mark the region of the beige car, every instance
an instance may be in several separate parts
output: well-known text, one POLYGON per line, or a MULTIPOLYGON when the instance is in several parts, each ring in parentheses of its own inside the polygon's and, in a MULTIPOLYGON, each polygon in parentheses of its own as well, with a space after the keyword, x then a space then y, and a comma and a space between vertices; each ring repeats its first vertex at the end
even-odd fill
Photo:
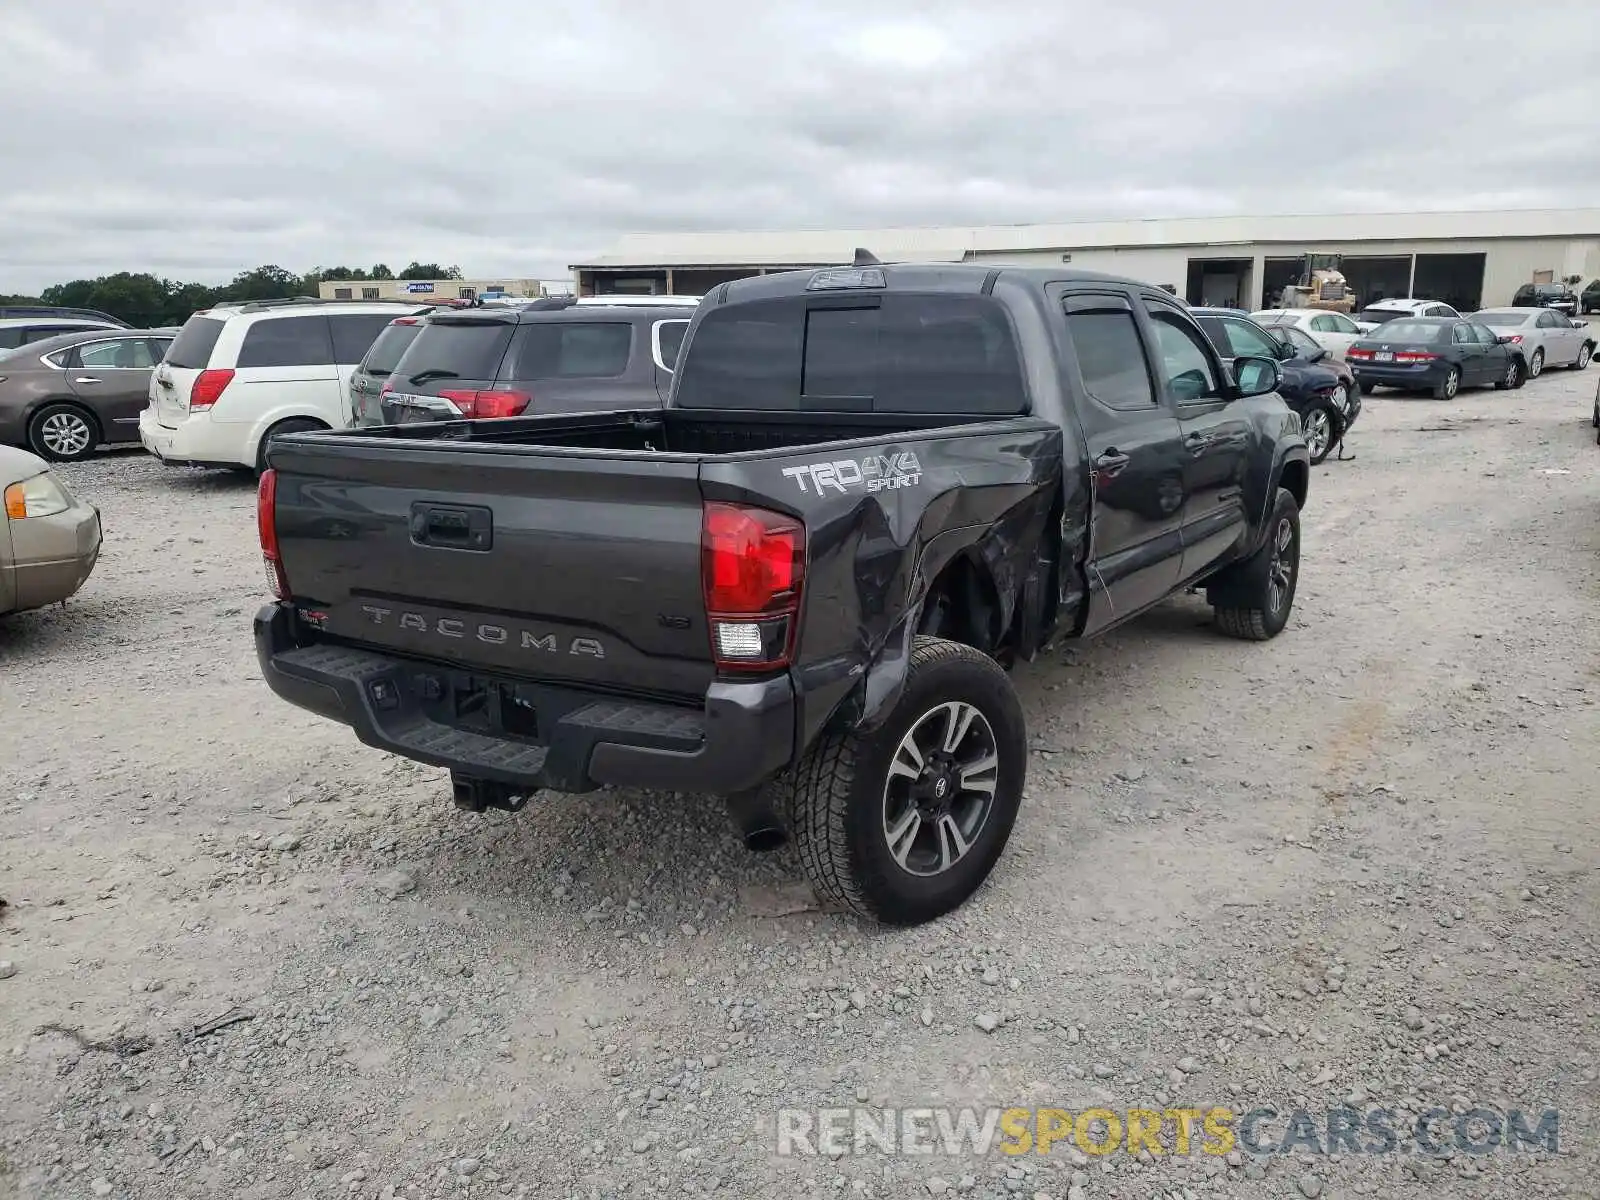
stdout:
POLYGON ((43 459, 20 449, 0 445, 0 492, 4 517, 0 522, 0 615, 65 601, 81 588, 96 564, 103 539, 99 510, 75 497, 43 459))

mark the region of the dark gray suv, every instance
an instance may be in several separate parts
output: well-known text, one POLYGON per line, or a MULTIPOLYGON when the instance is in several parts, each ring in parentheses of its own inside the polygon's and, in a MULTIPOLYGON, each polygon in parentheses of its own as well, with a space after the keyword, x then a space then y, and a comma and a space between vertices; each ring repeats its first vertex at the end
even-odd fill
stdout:
POLYGON ((551 298, 508 309, 475 308, 430 314, 384 382, 376 411, 364 423, 391 425, 525 414, 647 408, 662 405, 670 389, 673 364, 694 309, 686 304, 607 303, 602 299, 551 298))

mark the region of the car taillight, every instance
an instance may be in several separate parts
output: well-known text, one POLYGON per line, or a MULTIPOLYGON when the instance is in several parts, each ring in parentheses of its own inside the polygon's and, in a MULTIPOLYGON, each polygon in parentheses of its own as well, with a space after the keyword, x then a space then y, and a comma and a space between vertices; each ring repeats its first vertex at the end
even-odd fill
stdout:
POLYGON ((1513 344, 1520 344, 1523 340, 1523 336, 1519 334, 1509 335, 1508 341, 1513 344))
POLYGON ((1369 360, 1373 358, 1375 353, 1373 350, 1364 348, 1352 347, 1347 350, 1346 356, 1350 359, 1365 360, 1369 360))
POLYGON ((704 505, 702 527, 702 580, 713 658, 719 668, 738 670, 768 670, 788 665, 793 649, 805 563, 805 530, 802 522, 781 514, 748 506, 714 502, 704 505))
POLYGON ((275 469, 269 468, 262 473, 258 487, 257 509, 258 533, 269 589, 278 600, 288 600, 291 594, 280 553, 276 525, 276 502, 277 478, 275 469))
POLYGON ((196 378, 190 393, 189 411, 207 410, 214 406, 234 377, 235 372, 230 369, 203 370, 196 378))
POLYGON ((534 399, 530 393, 512 390, 441 390, 439 395, 455 404, 465 418, 503 418, 522 414, 534 399))
POLYGON ((1417 363, 1433 361, 1439 357, 1435 354, 1429 352, 1411 351, 1396 351, 1393 359, 1398 363, 1417 363))

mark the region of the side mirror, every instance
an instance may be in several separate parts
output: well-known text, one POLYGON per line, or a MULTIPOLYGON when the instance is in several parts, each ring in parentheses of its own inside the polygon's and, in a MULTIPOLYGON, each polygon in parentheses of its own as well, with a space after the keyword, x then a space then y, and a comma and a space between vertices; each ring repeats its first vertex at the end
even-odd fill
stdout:
POLYGON ((1298 357, 1299 352, 1293 342, 1286 340, 1278 343, 1277 358, 1282 361, 1289 361, 1298 357))
POLYGON ((1281 384, 1282 374, 1279 364, 1275 360, 1260 356, 1240 356, 1234 359, 1233 367, 1239 396, 1243 398, 1261 395, 1276 391, 1281 384))
POLYGON ((1329 352, 1325 349, 1319 349, 1310 355, 1309 360, 1312 363, 1318 363, 1328 358, 1329 352))

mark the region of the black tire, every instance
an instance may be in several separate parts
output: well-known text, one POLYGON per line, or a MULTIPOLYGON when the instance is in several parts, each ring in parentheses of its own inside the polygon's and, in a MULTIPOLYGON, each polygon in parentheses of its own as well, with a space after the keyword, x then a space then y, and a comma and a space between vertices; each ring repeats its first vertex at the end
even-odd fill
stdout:
POLYGON ((1024 712, 1007 675, 991 658, 961 643, 921 636, 915 638, 906 684, 891 713, 875 729, 826 735, 795 768, 777 780, 778 797, 805 872, 819 899, 890 925, 907 926, 928 922, 957 908, 981 886, 1004 850, 1020 805, 1028 761, 1024 712), (960 788, 963 776, 944 764, 942 747, 927 751, 921 775, 890 771, 897 760, 909 764, 901 745, 920 729, 949 736, 938 724, 943 706, 968 705, 982 717, 981 729, 975 719, 955 749, 993 757, 994 790, 980 816, 973 809, 965 819, 955 813, 983 791, 960 788), (916 871, 923 834, 930 834, 942 853, 948 850, 946 817, 959 834, 967 835, 966 848, 945 867, 929 873, 916 871), (899 859, 891 847, 891 806, 918 816, 899 859), (911 797, 916 788, 929 804, 950 809, 923 828, 923 806, 911 797), (940 774, 950 790, 933 799, 940 774))
POLYGON ((1575 361, 1569 365, 1569 369, 1576 370, 1585 370, 1592 359, 1594 351, 1594 343, 1586 342, 1580 349, 1579 355, 1575 361))
POLYGON ((1545 361, 1545 354, 1542 347, 1535 351, 1528 363, 1527 375, 1528 379, 1536 379, 1542 374, 1545 361))
POLYGON ((310 418, 291 418, 279 422, 268 429, 262 438, 258 451, 255 473, 257 477, 265 471, 267 464, 266 456, 269 443, 276 437, 289 433, 329 429, 327 425, 320 421, 310 418))
POLYGON ((1297 586, 1301 547, 1299 511, 1293 494, 1281 486, 1276 493, 1263 545, 1250 559, 1231 568, 1208 587, 1208 598, 1213 605, 1216 625, 1224 635, 1241 640, 1264 641, 1276 637, 1287 626, 1297 586))
POLYGON ((92 455, 104 436, 97 418, 82 406, 69 402, 52 402, 41 407, 30 417, 27 427, 27 440, 29 448, 40 457, 56 462, 82 461, 92 455))
POLYGON ((1325 460, 1338 442, 1344 426, 1344 418, 1332 403, 1318 401, 1309 406, 1302 416, 1302 428, 1311 454, 1310 463, 1316 466, 1325 460))
POLYGON ((1432 392, 1433 398, 1444 400, 1453 399, 1459 390, 1460 380, 1460 371, 1459 367, 1452 365, 1447 371, 1445 379, 1435 386, 1432 392))
POLYGON ((1517 389, 1522 387, 1526 383, 1527 377, 1526 365, 1520 357, 1512 356, 1508 361, 1506 370, 1502 378, 1496 381, 1494 385, 1497 390, 1517 389))

